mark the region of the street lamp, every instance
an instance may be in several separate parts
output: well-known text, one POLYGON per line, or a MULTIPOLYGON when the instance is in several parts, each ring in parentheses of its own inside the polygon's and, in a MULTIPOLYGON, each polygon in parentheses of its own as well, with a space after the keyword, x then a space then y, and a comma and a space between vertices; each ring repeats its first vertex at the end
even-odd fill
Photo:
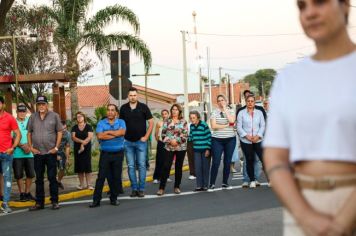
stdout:
POLYGON ((144 74, 135 74, 131 75, 134 77, 143 76, 145 77, 145 99, 146 105, 148 105, 147 90, 147 80, 148 78, 146 77, 151 76, 160 76, 160 74, 158 73, 146 73, 144 74))
POLYGON ((18 76, 17 63, 17 58, 16 43, 16 39, 21 38, 37 38, 37 34, 32 34, 28 35, 18 35, 4 36, 0 36, 0 40, 8 39, 12 39, 13 51, 14 69, 15 83, 16 101, 17 106, 19 102, 18 94, 19 94, 18 76))

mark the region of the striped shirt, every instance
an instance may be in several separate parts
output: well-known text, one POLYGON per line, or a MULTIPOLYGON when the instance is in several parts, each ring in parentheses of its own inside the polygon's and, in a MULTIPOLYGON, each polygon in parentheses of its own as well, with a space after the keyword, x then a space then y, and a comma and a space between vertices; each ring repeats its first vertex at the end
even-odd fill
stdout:
POLYGON ((192 124, 190 126, 189 140, 193 142, 193 147, 194 151, 198 152, 202 152, 206 150, 211 148, 211 133, 209 128, 207 124, 203 121, 198 121, 200 122, 196 125, 192 124))
MULTIPOLYGON (((212 137, 217 138, 229 138, 237 136, 234 130, 234 126, 230 126, 222 129, 214 129, 212 132, 212 137)), ((217 109, 212 112, 211 117, 212 120, 215 120, 217 125, 225 125, 229 123, 227 116, 225 113, 226 112, 222 112, 218 109, 217 109)), ((235 115, 233 110, 229 109, 231 110, 228 110, 229 114, 233 116, 235 115)))

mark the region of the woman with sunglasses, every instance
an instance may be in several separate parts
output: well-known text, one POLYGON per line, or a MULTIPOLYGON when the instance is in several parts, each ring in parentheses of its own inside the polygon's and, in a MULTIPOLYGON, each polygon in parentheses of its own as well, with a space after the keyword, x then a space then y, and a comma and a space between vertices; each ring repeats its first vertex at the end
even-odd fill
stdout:
POLYGON ((212 163, 211 170, 209 191, 213 191, 214 189, 222 154, 224 153, 224 159, 223 178, 222 189, 230 189, 232 188, 228 183, 230 172, 230 166, 232 158, 233 153, 236 145, 236 134, 234 129, 235 121, 235 115, 234 111, 227 106, 227 101, 224 95, 217 95, 217 108, 212 112, 210 120, 211 124, 212 132, 212 144, 211 148, 212 154, 212 163))
POLYGON ((263 114, 261 111, 255 108, 255 99, 254 95, 248 95, 246 98, 246 108, 242 110, 238 113, 237 122, 237 130, 240 137, 241 148, 245 156, 247 173, 250 180, 249 188, 255 188, 257 184, 256 182, 255 173, 254 166, 255 168, 255 158, 256 154, 262 163, 262 149, 261 142, 262 142, 265 130, 265 122, 263 114))
POLYGON ((271 103, 266 135, 264 143, 265 151, 264 155, 266 167, 273 188, 285 207, 284 216, 284 235, 356 235, 356 147, 355 143, 356 131, 356 46, 349 37, 347 30, 348 19, 350 8, 350 0, 297 0, 300 22, 307 37, 314 41, 316 48, 315 54, 282 70, 274 82, 271 97, 271 103), (314 107, 315 99, 323 96, 323 102, 314 107), (338 91, 343 91, 334 97, 336 84, 338 91))

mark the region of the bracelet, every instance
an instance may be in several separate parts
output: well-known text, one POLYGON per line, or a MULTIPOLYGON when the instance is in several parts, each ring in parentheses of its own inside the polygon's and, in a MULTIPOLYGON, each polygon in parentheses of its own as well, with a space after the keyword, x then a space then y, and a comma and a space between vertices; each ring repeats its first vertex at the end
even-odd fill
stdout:
POLYGON ((292 172, 292 169, 290 165, 288 164, 280 164, 276 165, 270 168, 270 169, 266 171, 267 175, 267 176, 271 176, 272 173, 279 170, 286 170, 290 172, 292 172))

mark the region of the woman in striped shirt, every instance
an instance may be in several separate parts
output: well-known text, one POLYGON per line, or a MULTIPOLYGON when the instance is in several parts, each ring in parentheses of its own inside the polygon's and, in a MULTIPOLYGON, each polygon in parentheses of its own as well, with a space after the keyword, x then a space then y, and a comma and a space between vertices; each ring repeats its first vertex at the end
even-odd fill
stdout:
POLYGON ((217 176, 222 154, 224 153, 224 161, 223 178, 222 189, 231 189, 228 183, 228 180, 230 172, 230 166, 232 158, 233 153, 236 145, 236 135, 234 130, 235 118, 236 120, 234 111, 227 106, 226 99, 224 95, 217 95, 217 101, 218 107, 211 115, 211 127, 213 131, 212 134, 212 164, 211 169, 210 184, 209 189, 212 190, 215 188, 215 183, 217 176))
POLYGON ((196 187, 195 191, 206 191, 208 188, 210 161, 211 136, 210 130, 208 126, 205 122, 200 120, 200 115, 198 111, 191 111, 189 117, 192 124, 190 126, 189 141, 192 141, 193 145, 194 155, 195 170, 197 187, 196 187))

